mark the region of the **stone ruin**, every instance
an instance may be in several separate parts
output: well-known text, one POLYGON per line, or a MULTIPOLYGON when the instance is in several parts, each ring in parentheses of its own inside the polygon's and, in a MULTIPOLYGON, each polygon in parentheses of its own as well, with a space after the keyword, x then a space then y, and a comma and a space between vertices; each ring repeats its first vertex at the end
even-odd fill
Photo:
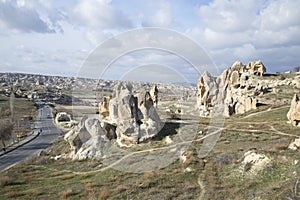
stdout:
POLYGON ((112 96, 104 97, 103 101, 99 105, 99 119, 92 119, 84 116, 79 124, 65 135, 64 139, 69 142, 71 149, 70 158, 77 159, 96 158, 96 159, 105 157, 104 150, 109 147, 109 141, 112 139, 116 139, 118 145, 128 147, 139 143, 155 136, 156 136, 162 127, 161 121, 154 106, 156 101, 157 104, 158 92, 157 87, 153 87, 155 101, 153 101, 152 97, 148 91, 144 90, 135 95, 132 90, 132 85, 129 83, 121 83, 115 87, 115 92, 112 96))
POLYGON ((297 94, 295 94, 291 102, 291 105, 289 110, 287 114, 287 117, 290 123, 294 126, 299 126, 300 124, 300 102, 299 98, 297 94))
POLYGON ((197 88, 197 106, 200 111, 200 116, 207 117, 211 115, 211 110, 215 107, 224 106, 224 116, 228 117, 234 114, 242 114, 252 109, 256 109, 258 101, 255 97, 258 94, 266 92, 266 88, 264 88, 260 85, 255 85, 248 81, 251 75, 257 75, 262 76, 266 72, 266 68, 261 61, 249 62, 245 67, 241 62, 237 61, 231 67, 226 70, 218 77, 213 77, 206 71, 201 75, 198 81, 197 88), (253 93, 249 92, 253 90, 253 93))

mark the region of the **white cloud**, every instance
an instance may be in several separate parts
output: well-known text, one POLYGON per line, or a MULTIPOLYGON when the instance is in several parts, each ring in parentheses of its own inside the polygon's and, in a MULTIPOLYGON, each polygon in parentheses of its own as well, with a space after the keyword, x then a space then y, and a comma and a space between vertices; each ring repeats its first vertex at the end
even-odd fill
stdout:
POLYGON ((74 13, 76 18, 80 22, 82 26, 86 26, 95 28, 108 29, 128 28, 132 27, 131 21, 122 13, 122 11, 116 9, 111 5, 111 1, 107 0, 90 0, 88 1, 84 0, 80 0, 78 4, 76 5, 74 9, 74 13))
POLYGON ((38 33, 54 32, 54 30, 49 28, 47 24, 41 19, 39 15, 35 10, 24 8, 23 4, 25 4, 18 1, 17 5, 13 5, 11 1, 2 2, 4 1, 0 2, 0 20, 2 21, 2 25, 4 25, 8 28, 16 31, 27 32, 40 32, 38 33))
POLYGON ((255 28, 255 23, 257 16, 257 12, 261 7, 263 1, 259 0, 260 1, 246 0, 241 1, 237 0, 215 0, 208 5, 200 6, 198 10, 199 16, 202 23, 207 29, 211 29, 212 31, 221 32, 241 32, 246 30, 255 28))
POLYGON ((62 28, 58 22, 61 18, 60 13, 56 12, 50 13, 52 15, 47 15, 49 13, 42 15, 41 14, 44 8, 38 2, 32 1, 16 0, 18 1, 9 0, 5 1, 0 1, 0 24, 2 28, 1 32, 8 35, 11 31, 15 33, 20 32, 31 33, 29 32, 48 33, 62 32, 62 28))
POLYGON ((198 7, 197 11, 199 15, 200 26, 192 28, 186 31, 186 34, 196 39, 199 43, 205 47, 213 58, 216 64, 220 66, 230 66, 236 59, 246 63, 252 60, 262 59, 263 63, 267 63, 268 71, 275 71, 283 66, 296 65, 296 59, 287 55, 293 55, 291 51, 286 49, 299 49, 300 41, 300 14, 298 10, 300 6, 300 1, 279 0, 277 1, 257 1, 247 0, 243 1, 233 0, 215 0, 208 4, 198 7))
POLYGON ((149 16, 143 20, 145 21, 141 24, 146 27, 169 27, 172 25, 174 25, 174 15, 172 12, 171 6, 170 3, 166 2, 160 2, 159 4, 154 7, 157 7, 157 11, 154 14, 154 15, 149 16))
POLYGON ((121 30, 125 30, 133 27, 132 23, 128 17, 122 11, 117 9, 112 5, 110 0, 91 0, 87 1, 85 0, 81 0, 73 7, 73 18, 72 23, 76 26, 83 27, 84 32, 87 39, 91 44, 95 46, 102 42, 106 39, 121 31, 121 30))
POLYGON ((261 26, 260 29, 270 30, 275 31, 279 31, 283 29, 285 29, 292 26, 300 26, 299 13, 300 1, 280 0, 278 1, 270 1, 268 6, 260 12, 260 22, 261 26))

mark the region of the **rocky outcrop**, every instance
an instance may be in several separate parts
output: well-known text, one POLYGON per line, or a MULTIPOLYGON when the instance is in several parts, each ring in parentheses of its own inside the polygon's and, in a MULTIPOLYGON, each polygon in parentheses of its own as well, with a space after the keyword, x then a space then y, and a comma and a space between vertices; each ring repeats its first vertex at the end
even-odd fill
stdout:
MULTIPOLYGON (((104 102, 100 103, 99 110, 101 118, 107 123, 115 126, 116 127, 115 131, 117 139, 117 143, 121 146, 130 146, 138 143, 152 137, 156 136, 161 128, 161 122, 159 117, 154 106, 154 102, 151 95, 148 91, 144 90, 140 91, 137 95, 133 95, 132 86, 130 83, 121 83, 116 86, 115 92, 111 99, 107 102, 107 97, 104 102)), ((152 91, 155 99, 157 97, 157 88, 153 87, 152 91)))
POLYGON ((93 159, 100 159, 105 157, 105 151, 109 146, 109 139, 107 138, 105 129, 101 127, 99 119, 92 119, 85 116, 78 125, 67 133, 63 138, 71 145, 71 150, 69 155, 72 159, 83 160, 88 158, 93 159))
POLYGON ((291 142, 288 148, 292 150, 295 150, 300 149, 300 138, 296 138, 293 142, 291 142))
POLYGON ((287 114, 287 117, 290 123, 294 126, 295 126, 299 125, 300 119, 300 103, 299 98, 296 93, 291 101, 291 105, 289 110, 287 114))
POLYGON ((248 73, 252 75, 252 74, 254 75, 258 75, 262 76, 266 71, 266 69, 261 60, 254 62, 249 62, 245 68, 248 73))
POLYGON ((212 76, 207 72, 204 72, 200 77, 198 81, 197 87, 198 91, 197 96, 197 105, 200 112, 200 116, 205 117, 210 116, 211 112, 210 111, 215 107, 224 107, 224 116, 228 117, 234 114, 242 114, 253 109, 256 109, 258 101, 255 96, 263 94, 267 92, 266 88, 260 85, 255 85, 248 79, 253 75, 262 75, 266 70, 264 66, 261 61, 254 62, 250 62, 246 67, 241 62, 237 61, 231 67, 226 70, 217 78, 212 76))
POLYGON ((69 129, 73 127, 78 124, 78 122, 74 120, 72 120, 71 115, 65 112, 60 112, 56 114, 54 121, 56 124, 61 126, 67 129, 69 129))
POLYGON ((200 109, 203 105, 204 107, 208 106, 214 106, 214 104, 216 101, 218 90, 218 86, 216 78, 212 76, 211 75, 209 72, 205 71, 201 76, 198 81, 198 89, 197 100, 198 106, 200 109))
POLYGON ((250 175, 256 175, 259 171, 263 170, 270 162, 272 160, 265 155, 255 152, 255 150, 249 150, 251 151, 247 151, 244 155, 244 159, 242 162, 242 170, 244 173, 248 173, 250 175))

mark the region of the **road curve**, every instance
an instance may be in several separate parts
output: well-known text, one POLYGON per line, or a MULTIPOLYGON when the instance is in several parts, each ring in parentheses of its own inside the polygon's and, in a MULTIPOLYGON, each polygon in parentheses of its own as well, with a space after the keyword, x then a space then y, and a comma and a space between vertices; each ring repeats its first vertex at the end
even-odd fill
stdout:
POLYGON ((41 104, 38 115, 38 119, 35 124, 35 128, 34 131, 41 131, 40 135, 31 141, 6 154, 1 156, 0 159, 0 171, 2 171, 6 170, 15 165, 28 158, 34 154, 50 146, 62 133, 62 131, 55 126, 53 122, 52 117, 51 108, 42 104, 41 104))

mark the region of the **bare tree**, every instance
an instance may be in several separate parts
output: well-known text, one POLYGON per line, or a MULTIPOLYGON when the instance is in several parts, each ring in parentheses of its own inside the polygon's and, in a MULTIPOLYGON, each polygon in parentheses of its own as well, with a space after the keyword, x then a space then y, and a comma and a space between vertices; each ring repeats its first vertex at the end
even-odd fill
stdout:
POLYGON ((5 142, 9 140, 10 140, 12 133, 13 128, 13 124, 12 123, 8 121, 2 120, 0 123, 0 140, 4 149, 6 146, 5 142))

